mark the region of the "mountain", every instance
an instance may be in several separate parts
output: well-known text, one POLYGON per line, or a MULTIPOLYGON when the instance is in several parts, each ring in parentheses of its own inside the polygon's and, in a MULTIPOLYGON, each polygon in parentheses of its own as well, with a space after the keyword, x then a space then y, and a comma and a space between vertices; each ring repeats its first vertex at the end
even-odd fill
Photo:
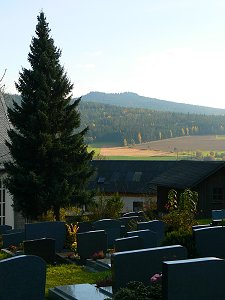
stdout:
POLYGON ((106 104, 114 105, 123 107, 148 109, 160 111, 166 111, 184 113, 198 114, 213 115, 225 115, 225 109, 214 108, 203 106, 179 103, 170 101, 162 100, 141 96, 135 93, 128 92, 122 93, 110 93, 94 92, 90 92, 82 97, 83 101, 99 103, 106 104))

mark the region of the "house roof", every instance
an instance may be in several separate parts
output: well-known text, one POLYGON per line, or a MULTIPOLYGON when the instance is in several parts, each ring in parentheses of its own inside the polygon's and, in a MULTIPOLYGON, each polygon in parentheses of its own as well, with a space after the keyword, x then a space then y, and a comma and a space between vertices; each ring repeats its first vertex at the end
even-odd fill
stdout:
POLYGON ((176 165, 174 165, 172 169, 167 170, 156 177, 150 183, 158 186, 162 186, 181 189, 194 187, 195 186, 214 173, 218 170, 225 166, 225 162, 211 161, 178 161, 176 165))
POLYGON ((3 162, 9 159, 10 155, 9 156, 9 151, 5 144, 5 140, 9 139, 8 138, 8 134, 7 132, 10 128, 10 122, 7 115, 7 109, 3 96, 0 91, 0 168, 2 168, 2 166, 3 162))
POLYGON ((174 161, 145 161, 137 160, 139 161, 125 160, 93 160, 92 164, 96 171, 92 177, 89 183, 89 189, 99 189, 107 193, 113 193, 117 192, 121 193, 138 194, 145 194, 150 192, 151 188, 154 188, 150 184, 151 180, 156 176, 160 174, 166 170, 174 166, 178 162, 174 161))

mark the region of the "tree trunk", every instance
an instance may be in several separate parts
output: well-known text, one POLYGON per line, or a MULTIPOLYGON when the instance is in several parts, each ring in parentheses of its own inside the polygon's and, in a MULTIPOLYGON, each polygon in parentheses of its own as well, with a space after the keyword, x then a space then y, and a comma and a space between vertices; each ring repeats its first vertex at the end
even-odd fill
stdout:
POLYGON ((60 221, 60 208, 58 207, 54 207, 54 213, 55 219, 56 221, 60 221))

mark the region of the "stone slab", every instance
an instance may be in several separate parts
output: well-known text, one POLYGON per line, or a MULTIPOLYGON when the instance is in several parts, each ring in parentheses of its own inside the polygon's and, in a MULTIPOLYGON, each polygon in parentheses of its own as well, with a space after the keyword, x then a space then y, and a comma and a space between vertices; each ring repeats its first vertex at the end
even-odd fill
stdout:
POLYGON ((86 284, 78 284, 76 285, 72 285, 58 286, 49 290, 49 299, 54 300, 103 300, 106 298, 106 294, 102 293, 99 289, 94 286, 96 285, 86 284))

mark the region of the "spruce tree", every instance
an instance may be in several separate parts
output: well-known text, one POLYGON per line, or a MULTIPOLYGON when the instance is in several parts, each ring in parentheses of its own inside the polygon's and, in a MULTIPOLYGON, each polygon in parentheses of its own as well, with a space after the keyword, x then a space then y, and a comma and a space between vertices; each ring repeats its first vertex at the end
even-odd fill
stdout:
POLYGON ((9 110, 9 117, 13 127, 9 132, 10 141, 6 143, 10 151, 12 159, 5 164, 6 171, 8 175, 6 179, 5 184, 12 196, 15 210, 20 211, 27 219, 37 219, 52 208, 56 220, 59 220, 60 208, 68 205, 73 200, 80 202, 88 198, 84 187, 92 173, 90 162, 94 153, 87 153, 87 147, 84 143, 84 136, 88 129, 80 130, 80 116, 78 109, 79 99, 72 102, 72 85, 59 61, 62 52, 55 46, 50 34, 50 30, 43 11, 37 18, 36 35, 32 38, 28 60, 31 69, 22 68, 16 87, 22 98, 21 106, 14 102, 13 108, 9 110))

